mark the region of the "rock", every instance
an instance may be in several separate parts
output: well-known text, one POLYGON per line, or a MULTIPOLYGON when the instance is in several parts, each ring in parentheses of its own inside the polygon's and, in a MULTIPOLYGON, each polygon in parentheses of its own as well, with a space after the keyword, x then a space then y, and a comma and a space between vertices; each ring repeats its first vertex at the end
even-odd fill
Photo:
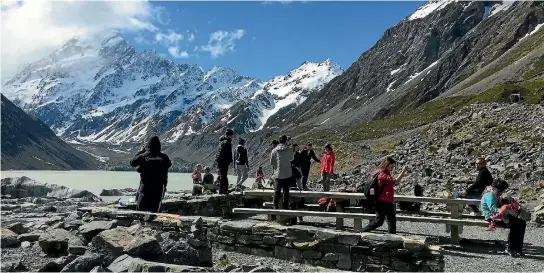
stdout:
POLYGON ((17 234, 22 234, 27 232, 28 230, 22 223, 18 222, 11 224, 7 226, 7 228, 17 234))
POLYGON ((448 151, 450 151, 454 150, 459 147, 463 144, 463 142, 455 140, 451 140, 448 145, 447 148, 448 151))
POLYGON ((87 247, 85 246, 69 245, 68 248, 68 253, 74 255, 84 255, 86 253, 87 249, 87 247))
POLYGON ((352 266, 351 257, 349 254, 339 254, 339 258, 337 264, 336 263, 337 268, 347 270, 351 269, 352 266))
POLYGON ((5 178, 1 180, 1 188, 2 194, 9 194, 14 198, 37 197, 52 197, 65 199, 70 198, 86 198, 95 201, 102 201, 99 197, 88 191, 73 189, 54 184, 41 183, 33 180, 25 176, 12 178, 5 178))
POLYGON ((102 231, 112 229, 116 227, 116 225, 114 221, 93 221, 83 225, 79 228, 79 232, 85 239, 90 240, 102 231))
POLYGON ((108 272, 101 266, 97 266, 93 268, 93 270, 92 268, 90 272, 92 273, 97 272, 108 272))
POLYGON ((60 254, 66 254, 68 249, 68 245, 82 246, 83 242, 79 238, 68 231, 61 229, 54 229, 49 231, 42 234, 39 238, 38 243, 40 247, 43 251, 47 253, 60 254))
POLYGON ((0 271, 3 272, 7 272, 28 271, 23 264, 21 258, 13 258, 15 259, 6 258, 3 254, 2 256, 2 260, 0 264, 0 271))
POLYGON ((532 219, 530 220, 540 226, 543 225, 544 225, 544 207, 543 209, 537 210, 532 214, 532 219))
POLYGON ((419 240, 407 238, 404 238, 403 243, 404 250, 405 249, 413 251, 418 251, 422 250, 426 248, 426 245, 424 240, 419 240))
POLYGON ((73 261, 76 257, 71 255, 67 256, 63 256, 58 258, 53 261, 50 261, 44 264, 38 271, 39 272, 59 272, 68 264, 73 261))
POLYGON ((141 236, 137 236, 129 243, 124 248, 124 252, 132 256, 142 258, 146 260, 155 260, 163 254, 161 246, 155 237, 153 237, 146 235, 141 236))
POLYGON ((102 262, 100 255, 93 253, 89 252, 84 255, 78 257, 71 262, 66 265, 61 271, 62 272, 87 272, 93 269, 94 267, 99 266, 102 262))
POLYGON ((142 259, 130 257, 130 256, 126 254, 121 256, 116 259, 109 265, 107 269, 113 272, 208 272, 207 268, 191 266, 183 265, 171 264, 152 262, 146 261, 142 259))
POLYGON ((169 244, 166 249, 164 246, 163 249, 164 254, 162 261, 166 263, 179 264, 189 265, 196 266, 203 266, 208 267, 213 266, 212 255, 212 251, 211 247, 207 246, 196 248, 189 244, 190 243, 180 241, 173 244, 169 244))
POLYGON ((26 233, 18 236, 17 239, 22 242, 25 241, 34 242, 38 241, 40 236, 41 236, 41 233, 26 233))
POLYGON ((27 241, 25 241, 21 243, 21 248, 25 249, 31 247, 32 245, 32 243, 27 241))
POLYGON ((365 245, 375 247, 381 247, 381 246, 389 248, 402 248, 404 242, 402 237, 394 235, 385 234, 383 235, 371 233, 361 233, 361 241, 363 245, 365 245))
POLYGON ((17 247, 20 245, 20 241, 18 239, 18 235, 14 232, 8 229, 0 228, 0 236, 1 244, 2 248, 9 247, 17 247))
POLYGON ((104 264, 108 264, 114 261, 118 257, 122 255, 124 250, 124 246, 128 245, 134 238, 125 227, 119 227, 114 229, 104 231, 100 233, 92 239, 92 247, 96 249, 98 253, 103 254, 104 264))
POLYGON ((296 262, 301 262, 302 258, 302 254, 299 250, 287 248, 286 247, 276 246, 274 252, 276 258, 296 262))

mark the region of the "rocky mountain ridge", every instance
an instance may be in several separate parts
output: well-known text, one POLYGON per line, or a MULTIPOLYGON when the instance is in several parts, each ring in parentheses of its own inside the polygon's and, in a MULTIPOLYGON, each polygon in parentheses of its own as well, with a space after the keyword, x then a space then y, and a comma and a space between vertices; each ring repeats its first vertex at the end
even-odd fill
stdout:
POLYGON ((75 149, 57 137, 51 129, 37 118, 28 115, 1 94, 1 137, 2 141, 1 150, 1 166, 2 170, 32 170, 41 169, 54 170, 97 169, 98 162, 90 155, 75 149))
MULTIPOLYGON (((4 85, 3 93, 26 111, 37 116, 52 128, 58 135, 75 143, 100 142, 115 144, 144 142, 147 136, 154 134, 162 135, 166 141, 173 142, 181 136, 201 133, 212 124, 216 127, 222 123, 215 120, 222 120, 236 110, 229 109, 239 102, 245 100, 256 105, 260 102, 258 97, 267 97, 269 104, 250 113, 258 117, 255 121, 262 123, 286 106, 298 105, 304 100, 307 92, 318 89, 325 83, 342 72, 341 68, 329 60, 316 64, 308 62, 284 76, 277 77, 267 84, 258 79, 239 75, 234 69, 217 66, 206 72, 196 65, 175 63, 152 51, 138 52, 116 32, 106 32, 87 37, 73 38, 62 47, 41 60, 28 65, 4 85), (283 96, 268 91, 271 84, 279 86, 284 82, 287 93, 283 96)), ((259 129, 263 124, 243 128, 247 131, 259 129)), ((251 121, 244 121, 238 116, 239 122, 246 123, 251 121)))

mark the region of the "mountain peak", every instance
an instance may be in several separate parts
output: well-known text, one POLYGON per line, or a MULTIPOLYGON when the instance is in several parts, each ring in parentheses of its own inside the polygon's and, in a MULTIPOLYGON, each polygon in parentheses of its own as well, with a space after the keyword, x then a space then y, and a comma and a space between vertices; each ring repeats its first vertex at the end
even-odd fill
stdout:
POLYGON ((418 19, 421 19, 426 17, 432 13, 445 7, 449 4, 453 2, 457 2, 459 0, 428 0, 425 4, 420 7, 411 15, 407 18, 410 21, 418 19))

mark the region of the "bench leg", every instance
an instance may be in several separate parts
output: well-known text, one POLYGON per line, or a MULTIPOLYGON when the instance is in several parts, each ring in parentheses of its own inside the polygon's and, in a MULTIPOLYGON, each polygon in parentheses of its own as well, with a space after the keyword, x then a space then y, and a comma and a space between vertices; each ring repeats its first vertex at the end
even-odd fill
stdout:
MULTIPOLYGON (((336 230, 342 230, 344 225, 344 223, 343 218, 336 218, 336 230)), ((344 208, 342 204, 338 204, 337 202, 336 211, 339 212, 344 212, 344 208)))
POLYGON ((355 232, 359 232, 362 228, 362 219, 354 219, 354 230, 355 232))
MULTIPOLYGON (((451 243, 457 245, 459 244, 459 226, 457 225, 451 225, 450 227, 451 243)), ((454 219, 458 219, 459 217, 459 206, 454 204, 451 207, 451 218, 454 219)))

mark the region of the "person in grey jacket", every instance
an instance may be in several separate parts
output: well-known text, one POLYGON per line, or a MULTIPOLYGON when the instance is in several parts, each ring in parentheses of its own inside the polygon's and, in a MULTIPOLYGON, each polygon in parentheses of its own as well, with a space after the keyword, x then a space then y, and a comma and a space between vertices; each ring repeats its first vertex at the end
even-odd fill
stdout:
POLYGON ((283 199, 282 201, 283 209, 288 209, 289 199, 289 189, 292 175, 291 162, 293 160, 294 156, 292 151, 287 144, 288 136, 282 135, 279 140, 279 145, 274 148, 271 153, 270 162, 271 163, 276 181, 274 197, 274 208, 277 209, 279 208, 279 199, 282 191, 283 193, 283 199))

